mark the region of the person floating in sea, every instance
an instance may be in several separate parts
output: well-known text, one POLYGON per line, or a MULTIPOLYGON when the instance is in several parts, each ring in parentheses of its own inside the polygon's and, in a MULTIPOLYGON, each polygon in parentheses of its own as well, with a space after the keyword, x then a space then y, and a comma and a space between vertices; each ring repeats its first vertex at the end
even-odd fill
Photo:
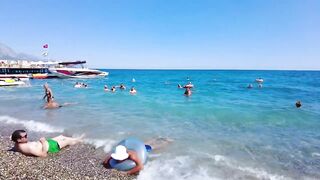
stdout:
POLYGON ((73 86, 76 88, 87 88, 88 86, 88 85, 84 83, 76 82, 77 83, 73 86))
POLYGON ((119 88, 122 90, 125 90, 126 88, 124 84, 120 84, 119 88))
POLYGON ((132 87, 129 92, 131 93, 129 94, 133 94, 132 95, 137 93, 136 89, 133 87, 132 87))
POLYGON ((44 89, 45 93, 44 91, 45 94, 43 98, 44 100, 45 98, 48 103, 51 99, 55 98, 53 96, 53 95, 52 91, 48 84, 49 83, 46 83, 43 85, 44 89))
POLYGON ((115 92, 116 91, 116 87, 114 86, 112 86, 111 91, 111 92, 115 92))
POLYGON ((192 93, 191 88, 186 88, 185 92, 184 93, 185 96, 191 96, 192 93))
POLYGON ((300 100, 298 100, 295 105, 296 105, 297 108, 299 108, 303 105, 302 104, 300 100))
POLYGON ((81 88, 82 87, 81 83, 77 82, 76 83, 74 86, 74 88, 81 88))
POLYGON ((110 91, 110 90, 107 85, 104 85, 104 91, 110 91))
POLYGON ((146 144, 138 139, 134 138, 128 138, 122 141, 113 149, 115 150, 109 153, 103 162, 104 167, 109 168, 115 169, 121 171, 125 171, 129 174, 135 174, 142 170, 147 160, 148 153, 155 151, 158 151, 166 147, 172 140, 165 138, 160 138, 154 139, 150 141, 146 144))
POLYGON ((30 156, 43 157, 47 157, 48 153, 56 153, 60 151, 63 148, 70 145, 74 145, 78 143, 82 142, 84 135, 78 138, 74 138, 68 137, 61 135, 58 136, 53 138, 45 138, 43 137, 38 140, 40 141, 30 142, 28 141, 27 136, 27 132, 24 130, 17 130, 12 133, 11 140, 15 142, 14 149, 15 150, 25 155, 30 156))

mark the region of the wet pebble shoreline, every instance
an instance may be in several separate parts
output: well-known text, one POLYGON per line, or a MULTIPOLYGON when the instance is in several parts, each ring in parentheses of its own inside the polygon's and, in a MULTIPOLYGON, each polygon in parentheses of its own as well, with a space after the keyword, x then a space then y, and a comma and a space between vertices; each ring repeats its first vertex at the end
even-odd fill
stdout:
MULTIPOLYGON (((130 176, 124 173, 104 168, 102 164, 105 154, 102 149, 95 149, 93 146, 85 144, 79 144, 62 149, 59 153, 53 154, 49 154, 47 158, 32 157, 26 156, 16 152, 10 151, 14 144, 10 139, 11 134, 16 127, 12 126, 4 127, 0 124, 0 179, 58 179, 99 179, 122 180, 127 180, 136 179, 136 176, 130 176)), ((36 138, 30 140, 35 140, 43 134, 33 134, 36 138)))

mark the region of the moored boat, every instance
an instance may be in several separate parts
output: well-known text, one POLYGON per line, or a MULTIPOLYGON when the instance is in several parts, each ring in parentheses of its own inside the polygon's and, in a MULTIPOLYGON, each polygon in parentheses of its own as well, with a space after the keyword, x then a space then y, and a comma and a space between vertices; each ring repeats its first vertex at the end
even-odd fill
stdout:
POLYGON ((0 86, 22 86, 26 84, 26 83, 20 80, 10 79, 0 79, 0 86))
POLYGON ((106 72, 94 69, 89 69, 84 67, 83 64, 87 63, 85 62, 87 61, 75 61, 73 62, 66 62, 58 63, 58 66, 50 68, 49 69, 50 73, 60 78, 96 78, 108 76, 108 72, 106 72), (79 66, 80 64, 80 68, 75 66, 79 66))

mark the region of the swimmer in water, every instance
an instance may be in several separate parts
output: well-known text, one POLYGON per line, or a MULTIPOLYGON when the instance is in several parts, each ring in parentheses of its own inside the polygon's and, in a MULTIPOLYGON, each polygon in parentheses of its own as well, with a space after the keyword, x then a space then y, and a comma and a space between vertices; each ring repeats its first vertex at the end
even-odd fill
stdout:
POLYGON ((122 90, 125 90, 127 88, 123 85, 125 84, 120 84, 120 87, 118 87, 122 90))
POLYGON ((109 90, 107 85, 104 85, 104 91, 111 91, 109 90))
POLYGON ((135 88, 133 86, 130 90, 130 94, 136 94, 137 92, 135 88))
POLYGON ((254 85, 250 84, 246 87, 250 89, 254 87, 252 86, 254 85))
POLYGON ((111 91, 111 92, 115 92, 116 90, 115 86, 112 86, 111 91))
POLYGON ((297 108, 300 108, 302 105, 301 101, 298 100, 295 105, 296 105, 297 108))
POLYGON ((190 88, 186 88, 185 92, 184 93, 185 96, 191 96, 192 92, 190 88))
POLYGON ((188 84, 184 85, 184 88, 193 88, 194 85, 190 82, 188 84))

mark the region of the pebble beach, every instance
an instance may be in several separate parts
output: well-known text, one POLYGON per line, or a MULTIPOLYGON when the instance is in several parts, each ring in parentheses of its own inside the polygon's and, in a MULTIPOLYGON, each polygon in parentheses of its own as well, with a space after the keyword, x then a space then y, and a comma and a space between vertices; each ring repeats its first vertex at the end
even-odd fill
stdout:
MULTIPOLYGON (((65 148, 57 154, 49 154, 49 156, 45 158, 31 157, 23 155, 17 152, 11 151, 14 144, 10 139, 11 133, 17 128, 22 128, 15 126, 6 126, 0 125, 0 178, 4 180, 15 179, 57 179, 99 179, 122 180, 128 180, 135 179, 135 176, 131 176, 117 171, 104 168, 102 162, 105 155, 102 149, 97 149, 91 145, 83 144, 79 144, 65 148)), ((29 133, 30 137, 32 141, 42 136, 51 137, 57 134, 53 134, 29 133)))

